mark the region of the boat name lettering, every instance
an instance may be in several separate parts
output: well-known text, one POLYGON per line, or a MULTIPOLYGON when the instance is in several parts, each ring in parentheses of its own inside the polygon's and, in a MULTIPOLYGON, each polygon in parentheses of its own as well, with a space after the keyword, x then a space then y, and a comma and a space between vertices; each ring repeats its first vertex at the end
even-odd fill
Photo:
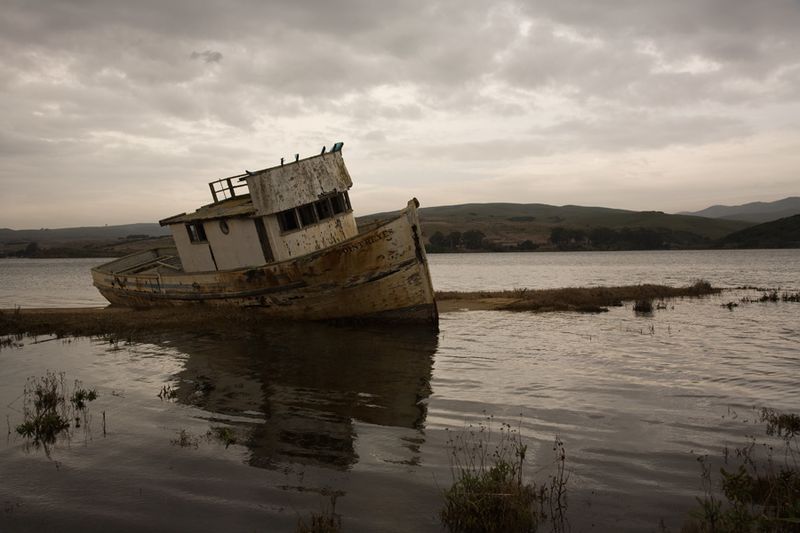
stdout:
POLYGON ((342 249, 340 253, 346 254, 354 252, 359 250, 373 243, 383 240, 387 239, 394 233, 394 229, 385 229, 379 233, 363 240, 357 243, 352 244, 342 249))

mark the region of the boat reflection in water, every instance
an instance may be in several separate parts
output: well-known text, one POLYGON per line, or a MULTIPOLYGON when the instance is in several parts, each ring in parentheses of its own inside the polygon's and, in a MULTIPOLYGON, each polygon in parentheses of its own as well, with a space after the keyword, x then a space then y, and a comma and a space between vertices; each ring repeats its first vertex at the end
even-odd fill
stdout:
MULTIPOLYGON (((286 322, 235 338, 203 337, 169 339, 172 346, 188 355, 184 369, 175 376, 178 383, 173 385, 178 402, 196 406, 210 413, 211 427, 231 427, 239 444, 247 445, 251 453, 249 463, 253 466, 269 468, 288 462, 325 466, 345 469, 359 461, 354 445, 356 422, 413 429, 423 429, 427 412, 425 399, 429 396, 433 356, 437 347, 437 336, 423 328, 354 329, 314 323, 295 324, 286 322)), ((407 461, 414 463, 418 442, 399 443, 409 450, 407 461)))

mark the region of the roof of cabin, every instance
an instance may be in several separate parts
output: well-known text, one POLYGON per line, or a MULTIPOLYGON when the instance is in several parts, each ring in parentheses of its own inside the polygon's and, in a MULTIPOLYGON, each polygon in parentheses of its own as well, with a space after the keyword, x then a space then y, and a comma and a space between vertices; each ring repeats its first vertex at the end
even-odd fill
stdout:
POLYGON ((203 206, 191 213, 183 213, 169 217, 158 222, 162 226, 199 220, 204 220, 234 217, 242 217, 254 214, 256 210, 252 202, 250 195, 248 194, 210 204, 203 206))

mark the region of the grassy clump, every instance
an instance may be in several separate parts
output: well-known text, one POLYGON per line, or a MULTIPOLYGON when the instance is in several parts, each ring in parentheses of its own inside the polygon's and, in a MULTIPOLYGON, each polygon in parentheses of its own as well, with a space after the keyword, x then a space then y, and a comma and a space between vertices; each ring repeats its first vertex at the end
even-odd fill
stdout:
POLYGON ((68 393, 63 373, 57 374, 49 372, 42 377, 29 377, 23 392, 23 422, 16 426, 16 432, 27 439, 32 440, 34 444, 47 446, 54 443, 63 432, 68 431, 71 425, 70 421, 74 419, 77 428, 80 424, 80 417, 74 415, 79 412, 85 414, 87 403, 96 399, 97 395, 96 391, 84 389, 76 380, 72 393, 68 393))
POLYGON ((759 442, 753 436, 748 444, 729 453, 726 448, 725 466, 720 468, 720 481, 715 485, 707 458, 700 458, 705 495, 697 500, 701 506, 693 513, 695 518, 683 528, 685 532, 699 532, 800 531, 800 469, 798 463, 800 448, 796 437, 800 434, 800 415, 781 413, 771 409, 762 409, 759 419, 761 423, 766 423, 766 436, 781 439, 783 448, 776 459, 774 444, 767 441, 759 442))
POLYGON ((93 401, 97 398, 97 393, 95 389, 85 389, 77 385, 70 399, 70 402, 76 410, 82 411, 86 409, 87 403, 93 401))
POLYGON ((653 301, 649 299, 641 299, 635 301, 633 308, 634 312, 641 314, 652 314, 653 310, 653 301))
POLYGON ((214 439, 224 444, 226 449, 231 445, 237 443, 237 437, 235 432, 231 427, 212 427, 207 433, 207 435, 210 439, 214 439))
POLYGON ((668 298, 695 297, 718 293, 721 289, 714 288, 708 281, 700 280, 686 287, 673 287, 649 284, 609 287, 568 288, 531 290, 458 292, 437 292, 436 297, 440 300, 466 300, 495 299, 504 301, 496 308, 505 310, 545 312, 546 311, 573 311, 596 312, 603 311, 610 306, 621 306, 624 301, 662 300, 668 298))
POLYGON ((183 448, 192 448, 196 449, 199 448, 201 437, 196 435, 195 435, 186 429, 182 428, 177 432, 177 437, 170 440, 171 445, 183 448))
POLYGON ((342 531, 342 524, 341 515, 337 514, 335 510, 337 497, 343 494, 340 492, 335 492, 331 493, 323 492, 323 494, 328 494, 330 498, 330 505, 325 507, 318 513, 311 513, 310 521, 307 523, 303 518, 299 518, 295 531, 297 533, 338 533, 342 531))
POLYGON ((800 292, 790 293, 792 292, 786 292, 780 293, 778 289, 769 289, 745 287, 743 289, 761 290, 762 294, 758 297, 752 297, 746 296, 741 298, 738 302, 747 304, 754 303, 775 303, 782 302, 786 303, 791 302, 800 302, 800 292))
POLYGON ((492 442, 494 437, 490 425, 482 424, 477 428, 472 427, 448 439, 453 483, 444 493, 445 504, 440 514, 441 521, 449 531, 462 533, 495 532, 535 532, 541 521, 552 518, 555 531, 562 530, 566 500, 565 454, 563 444, 556 439, 556 449, 558 453, 558 473, 551 478, 550 482, 537 487, 534 483, 526 481, 524 473, 528 446, 523 443, 519 431, 506 424, 501 425, 497 444, 492 442))

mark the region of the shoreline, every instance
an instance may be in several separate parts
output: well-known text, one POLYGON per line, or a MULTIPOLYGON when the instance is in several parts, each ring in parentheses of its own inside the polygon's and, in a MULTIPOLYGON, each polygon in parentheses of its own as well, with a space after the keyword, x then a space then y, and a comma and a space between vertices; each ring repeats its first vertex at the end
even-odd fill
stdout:
MULTIPOLYGON (((24 308, 0 309, 0 335, 43 334, 54 334, 58 336, 72 336, 111 335, 130 339, 148 334, 169 331, 198 331, 223 334, 238 330, 257 329, 262 323, 258 314, 251 309, 222 307, 168 307, 141 309, 107 306, 103 307, 58 308, 24 308)), ((436 292, 438 311, 443 314, 462 311, 491 310, 519 312, 549 312, 558 311, 596 313, 608 311, 608 307, 623 305, 624 301, 660 300, 684 297, 697 297, 720 293, 722 289, 712 287, 708 282, 699 281, 690 286, 680 288, 652 284, 627 286, 504 291, 436 292)))

